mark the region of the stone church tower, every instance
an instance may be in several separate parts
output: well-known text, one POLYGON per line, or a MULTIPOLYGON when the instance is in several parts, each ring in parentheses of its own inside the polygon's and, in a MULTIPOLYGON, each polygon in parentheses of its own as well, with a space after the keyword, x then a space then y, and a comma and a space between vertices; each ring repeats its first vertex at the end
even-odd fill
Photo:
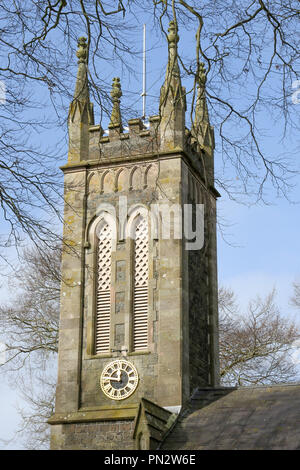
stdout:
POLYGON ((78 40, 78 73, 74 97, 69 110, 69 146, 68 163, 62 168, 65 177, 64 248, 63 247, 58 377, 55 414, 48 420, 52 427, 51 448, 59 449, 143 449, 156 447, 182 407, 197 386, 212 387, 218 385, 218 338, 216 240, 216 200, 218 193, 214 187, 214 133, 209 121, 205 93, 205 68, 200 69, 194 119, 190 131, 185 124, 186 101, 177 58, 178 33, 175 23, 171 21, 168 36, 169 57, 164 84, 162 85, 158 115, 150 117, 148 127, 139 119, 128 120, 128 132, 124 132, 120 111, 121 87, 119 78, 114 78, 111 93, 113 107, 107 136, 99 125, 94 125, 93 107, 90 101, 87 76, 87 47, 85 37, 78 40), (198 219, 203 221, 199 235, 194 229, 198 219), (196 233, 195 238, 186 236, 188 226, 196 233))

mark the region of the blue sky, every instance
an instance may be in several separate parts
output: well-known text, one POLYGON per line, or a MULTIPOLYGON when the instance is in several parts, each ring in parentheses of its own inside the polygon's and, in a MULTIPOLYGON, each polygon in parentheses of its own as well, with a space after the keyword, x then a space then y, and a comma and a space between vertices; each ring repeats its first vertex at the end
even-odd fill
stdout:
MULTIPOLYGON (((294 181, 296 186, 291 195, 292 203, 283 198, 277 198, 275 192, 270 188, 268 197, 269 205, 260 204, 249 206, 230 200, 224 192, 218 204, 218 212, 220 220, 224 225, 223 234, 218 236, 218 254, 219 284, 233 288, 242 307, 245 308, 248 301, 257 294, 265 295, 275 286, 277 290, 279 304, 284 315, 300 316, 288 303, 292 293, 292 283, 298 279, 300 282, 300 262, 299 255, 300 225, 299 209, 300 195, 300 178, 296 177, 294 181)), ((149 97, 147 101, 148 114, 157 114, 159 89, 163 81, 167 58, 167 44, 156 38, 151 37, 148 30, 149 48, 153 47, 148 54, 148 73, 147 77, 149 97)), ((18 421, 18 415, 13 405, 21 403, 13 387, 8 384, 2 374, 0 379, 0 439, 12 437, 18 421)), ((103 70, 104 79, 110 83, 113 76, 120 76, 122 81, 123 99, 129 107, 142 109, 142 102, 139 96, 142 90, 142 54, 136 60, 136 76, 122 75, 122 71, 108 68, 103 70)), ((269 154, 283 153, 290 148, 296 149, 294 165, 300 170, 298 158, 300 149, 294 141, 300 137, 290 135, 283 146, 277 131, 282 123, 272 124, 267 115, 261 110, 259 121, 267 136, 262 143, 269 154)), ((217 143, 215 158, 217 172, 222 172, 222 162, 220 148, 217 143)), ((21 448, 21 442, 18 438, 14 443, 5 447, 0 441, 0 448, 21 448)), ((185 38, 185 34, 181 33, 181 47, 189 47, 190 38, 185 38)), ((3 299, 10 296, 5 283, 0 290, 3 299)), ((299 119, 299 104, 295 113, 295 119, 299 119)), ((231 178, 235 178, 232 169, 228 169, 231 178)), ((142 24, 141 22, 140 39, 142 49, 142 24)), ((53 134, 49 132, 48 137, 49 145, 53 134)), ((63 138, 63 132, 56 137, 63 138)), ((59 160, 58 165, 65 163, 59 160)))
POLYGON ((276 201, 276 204, 267 206, 263 205, 248 207, 224 199, 219 201, 219 216, 224 216, 232 226, 225 228, 225 240, 219 233, 218 242, 219 284, 233 288, 244 307, 249 299, 257 294, 264 295, 270 291, 274 286, 277 290, 279 303, 285 313, 294 313, 295 311, 289 304, 289 300, 292 294, 292 283, 300 279, 300 267, 299 250, 300 228, 299 205, 290 203, 284 199, 276 201))

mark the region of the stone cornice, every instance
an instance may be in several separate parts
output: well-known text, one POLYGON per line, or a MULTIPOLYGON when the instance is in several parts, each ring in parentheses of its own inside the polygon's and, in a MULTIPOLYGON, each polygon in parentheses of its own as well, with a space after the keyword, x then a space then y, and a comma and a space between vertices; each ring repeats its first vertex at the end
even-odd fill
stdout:
POLYGON ((63 424, 69 424, 85 422, 93 422, 111 420, 126 420, 130 419, 134 420, 136 416, 138 408, 138 405, 128 405, 121 408, 111 408, 95 409, 91 410, 87 409, 82 409, 74 412, 66 413, 56 413, 48 419, 48 424, 52 425, 63 424))

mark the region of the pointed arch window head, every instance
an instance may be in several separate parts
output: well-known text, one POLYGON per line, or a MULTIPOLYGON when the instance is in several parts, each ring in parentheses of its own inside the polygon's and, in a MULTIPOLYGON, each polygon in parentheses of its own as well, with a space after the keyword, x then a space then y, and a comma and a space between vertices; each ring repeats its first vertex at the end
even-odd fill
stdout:
POLYGON ((102 220, 98 225, 96 229, 97 249, 97 266, 96 289, 96 307, 95 350, 96 354, 109 352, 110 348, 111 299, 111 275, 112 253, 113 232, 111 226, 106 220, 102 220))
POLYGON ((136 219, 135 226, 134 249, 134 278, 133 301, 133 347, 134 351, 147 349, 148 345, 148 293, 149 271, 149 240, 148 221, 147 217, 140 216, 136 219))

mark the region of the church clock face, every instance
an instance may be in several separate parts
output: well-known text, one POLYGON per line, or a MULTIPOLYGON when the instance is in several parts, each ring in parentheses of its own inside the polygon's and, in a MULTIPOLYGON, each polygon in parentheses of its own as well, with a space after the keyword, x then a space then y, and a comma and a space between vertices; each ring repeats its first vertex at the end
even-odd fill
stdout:
POLYGON ((128 397, 133 394, 137 387, 139 378, 138 373, 134 365, 126 360, 119 359, 109 363, 104 369, 101 375, 100 379, 100 383, 101 389, 105 395, 111 399, 116 400, 122 400, 128 397))

